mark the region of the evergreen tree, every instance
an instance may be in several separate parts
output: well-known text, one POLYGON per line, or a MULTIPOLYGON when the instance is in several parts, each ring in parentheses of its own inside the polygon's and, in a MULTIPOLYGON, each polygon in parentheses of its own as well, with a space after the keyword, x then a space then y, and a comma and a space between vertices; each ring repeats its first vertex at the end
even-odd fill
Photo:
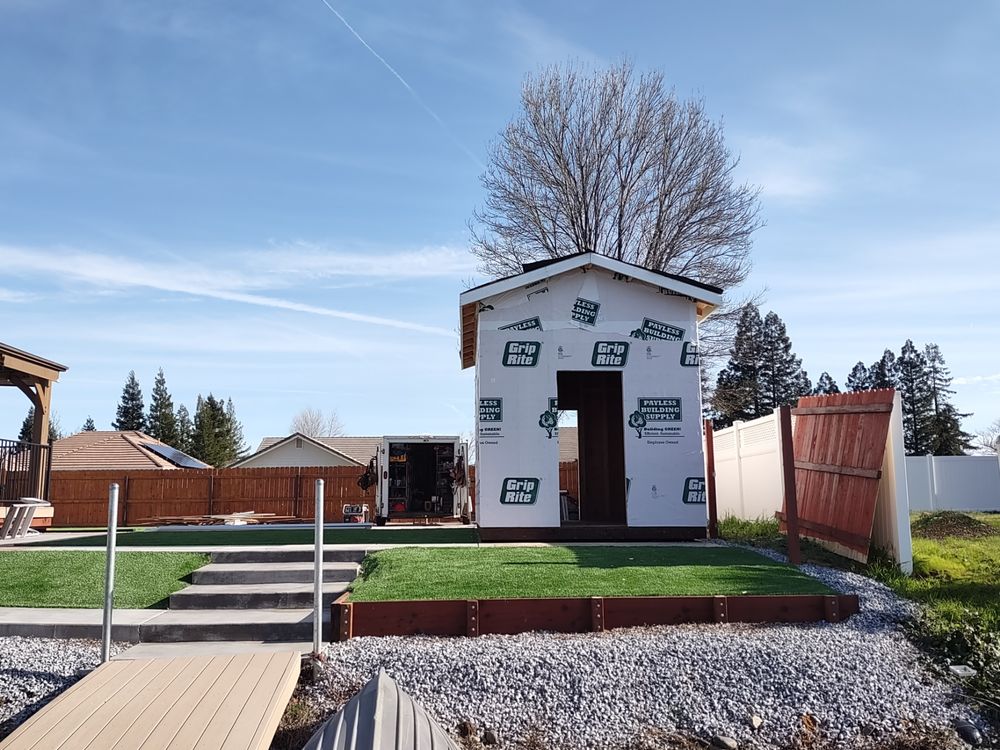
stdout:
POLYGON ((840 393, 840 389, 829 373, 823 372, 817 382, 816 386, 812 391, 812 395, 827 395, 840 393))
POLYGON ((901 400, 905 450, 908 455, 924 455, 932 451, 932 433, 934 417, 933 402, 925 356, 914 346, 913 341, 908 339, 903 346, 894 368, 901 400))
POLYGON ((772 311, 767 313, 763 321, 762 336, 760 378, 763 395, 762 404, 764 413, 769 413, 779 406, 794 404, 800 396, 807 395, 812 388, 807 374, 801 367, 801 359, 793 355, 791 342, 784 323, 777 314, 772 311))
POLYGON ((890 350, 886 348, 880 360, 876 361, 869 369, 869 390, 894 388, 898 389, 898 375, 896 359, 894 353, 890 350))
POLYGON ((716 427, 727 427, 737 420, 749 420, 764 414, 763 394, 760 385, 763 325, 758 309, 753 305, 746 305, 742 310, 729 360, 726 366, 720 371, 712 398, 712 406, 717 416, 716 427))
POLYGON ((246 449, 243 437, 242 426, 236 418, 234 406, 230 398, 226 403, 210 394, 204 398, 199 395, 195 412, 190 454, 203 461, 217 467, 225 466, 236 460, 246 449))
MULTIPOLYGON (((32 443, 33 439, 34 407, 30 406, 26 416, 22 423, 17 439, 18 441, 32 443)), ((62 437, 57 419, 53 413, 50 417, 48 428, 48 443, 51 444, 62 437)))
POLYGON ((248 447, 245 442, 242 425, 236 416, 235 408, 231 397, 226 401, 226 418, 228 446, 232 453, 231 461, 235 460, 246 453, 248 447))
POLYGON ((871 390, 871 383, 872 381, 870 372, 863 362, 858 361, 850 373, 846 381, 846 386, 849 392, 854 392, 871 390))
POLYGON ((82 431, 96 431, 96 426, 91 416, 88 415, 86 420, 82 427, 82 431))
POLYGON ((179 440, 178 428, 172 398, 167 388, 164 373, 160 367, 155 379, 150 403, 147 432, 153 437, 170 446, 177 447, 179 440))
POLYGON ((950 396, 955 392, 950 388, 952 377, 938 346, 934 343, 925 345, 924 354, 926 362, 928 385, 930 389, 933 413, 930 423, 930 451, 935 455, 963 455, 965 451, 972 448, 972 435, 961 430, 961 420, 971 414, 960 414, 950 402, 950 396))
POLYGON ((176 415, 177 437, 177 443, 173 446, 186 453, 191 453, 194 426, 188 410, 186 406, 182 404, 178 407, 176 415))
POLYGON ((128 375, 116 413, 116 419, 112 424, 113 429, 121 431, 133 430, 144 431, 146 427, 143 398, 141 390, 133 370, 128 375))

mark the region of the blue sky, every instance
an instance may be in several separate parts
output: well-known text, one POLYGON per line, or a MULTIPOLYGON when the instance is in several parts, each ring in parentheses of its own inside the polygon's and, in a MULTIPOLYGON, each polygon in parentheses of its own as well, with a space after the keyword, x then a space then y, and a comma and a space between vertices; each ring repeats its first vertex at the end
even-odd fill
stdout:
MULTIPOLYGON (((1000 148, 1000 3, 784 3, 404 2, 328 0, 417 93, 413 96, 320 0, 274 3, 120 0, 0 0, 0 340, 70 365, 53 394, 63 431, 76 431, 89 414, 107 429, 127 373, 134 368, 147 395, 160 365, 176 400, 191 406, 198 392, 233 397, 250 443, 285 431, 301 407, 336 409, 351 434, 468 433, 473 422, 473 373, 459 370, 456 334, 458 293, 477 278, 466 223, 483 198, 478 179, 490 141, 516 111, 521 77, 543 65, 570 60, 597 66, 629 56, 638 68, 660 68, 682 96, 702 96, 713 116, 724 119, 728 144, 742 156, 741 177, 761 185, 764 226, 756 236, 750 291, 765 289, 765 308, 779 312, 812 378, 827 370, 842 384, 854 361, 872 362, 887 345, 897 351, 905 339, 938 342, 956 378, 956 402, 975 430, 1000 417, 1000 148)), ((28 403, 14 388, 0 390, 0 434, 14 435, 28 403)))

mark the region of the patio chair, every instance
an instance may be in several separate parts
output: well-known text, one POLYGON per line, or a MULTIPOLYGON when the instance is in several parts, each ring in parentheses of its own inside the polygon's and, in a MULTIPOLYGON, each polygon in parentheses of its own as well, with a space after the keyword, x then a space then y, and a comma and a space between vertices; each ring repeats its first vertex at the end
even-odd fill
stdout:
POLYGON ((0 530, 0 542, 21 538, 38 533, 30 527, 38 507, 46 507, 51 504, 46 501, 35 498, 21 498, 19 503, 14 503, 8 506, 6 515, 0 530))

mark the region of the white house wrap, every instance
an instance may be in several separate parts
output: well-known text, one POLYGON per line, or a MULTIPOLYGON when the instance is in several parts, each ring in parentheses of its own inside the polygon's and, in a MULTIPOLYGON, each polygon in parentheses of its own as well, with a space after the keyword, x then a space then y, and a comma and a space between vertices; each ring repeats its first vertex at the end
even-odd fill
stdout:
POLYGON ((674 276, 656 273, 599 255, 588 253, 528 266, 522 274, 471 289, 462 295, 463 365, 477 365, 477 520, 486 538, 588 538, 587 527, 620 527, 623 537, 686 538, 705 535, 706 518, 702 426, 696 326, 721 300, 721 290, 674 276), (580 447, 579 519, 568 520, 559 493, 558 407, 578 412, 580 447))

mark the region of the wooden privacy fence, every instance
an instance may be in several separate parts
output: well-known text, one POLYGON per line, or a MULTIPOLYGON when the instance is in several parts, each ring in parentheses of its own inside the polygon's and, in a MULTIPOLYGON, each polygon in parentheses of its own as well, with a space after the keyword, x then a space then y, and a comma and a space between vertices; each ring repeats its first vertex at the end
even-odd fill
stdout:
MULTIPOLYGON (((129 525, 164 516, 190 516, 252 511, 309 520, 313 518, 315 502, 315 480, 321 478, 325 481, 325 517, 333 521, 341 519, 343 504, 368 502, 374 514, 376 497, 374 487, 363 493, 356 481, 363 471, 362 467, 273 467, 248 469, 164 470, 90 470, 56 471, 51 473, 50 500, 55 507, 53 526, 104 526, 107 522, 108 487, 113 482, 119 485, 119 525, 129 525)), ((576 498, 580 495, 576 462, 565 462, 560 465, 560 486, 576 498)), ((470 497, 475 497, 475 467, 471 466, 468 473, 470 497)))
POLYGON ((795 506, 789 507, 787 491, 783 512, 777 514, 785 531, 788 520, 794 522, 789 513, 797 511, 797 524, 801 535, 824 541, 841 554, 863 561, 867 560, 872 536, 895 391, 888 389, 802 398, 791 412, 796 418, 794 431, 793 466, 786 466, 786 471, 794 470, 795 506))
POLYGON ((128 525, 163 516, 189 516, 251 511, 305 519, 313 519, 315 502, 315 480, 322 478, 325 483, 325 517, 332 521, 341 518, 342 504, 367 502, 374 508, 375 490, 362 491, 356 482, 363 470, 359 467, 280 467, 272 468, 243 469, 99 471, 56 471, 51 474, 50 498, 54 508, 54 526, 104 526, 107 521, 108 484, 119 483, 119 524, 128 525))

